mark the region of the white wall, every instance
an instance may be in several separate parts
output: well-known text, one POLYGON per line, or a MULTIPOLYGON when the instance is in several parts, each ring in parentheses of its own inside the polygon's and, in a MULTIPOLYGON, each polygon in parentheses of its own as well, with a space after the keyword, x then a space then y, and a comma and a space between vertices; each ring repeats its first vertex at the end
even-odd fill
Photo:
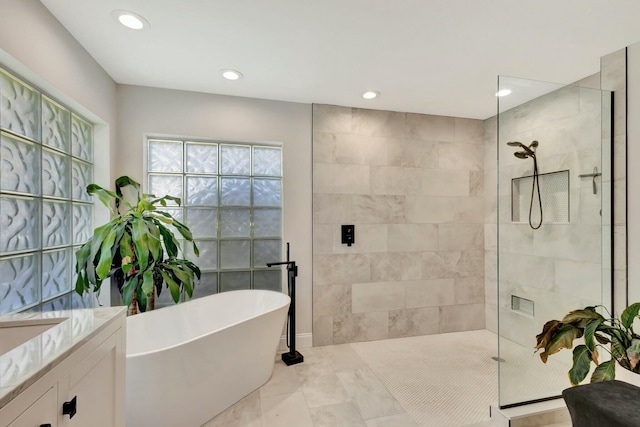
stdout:
MULTIPOLYGON (((284 242, 291 242, 291 257, 299 264, 299 275, 297 279, 297 335, 311 334, 312 298, 311 292, 312 260, 312 236, 311 105, 162 89, 123 85, 118 87, 118 129, 114 163, 114 176, 128 175, 142 183, 144 182, 145 158, 145 136, 177 136, 191 138, 234 141, 281 142, 283 146, 284 167, 283 194, 283 214, 284 242)), ((310 342, 310 340, 300 341, 301 347, 310 342)))
MULTIPOLYGON (((95 124, 95 158, 94 181, 106 186, 111 186, 110 161, 116 122, 116 84, 99 65, 38 0, 0 0, 0 64, 25 78, 84 116, 95 124)), ((109 214, 107 210, 99 208, 96 213, 95 224, 100 224, 108 220, 109 214)), ((108 285, 101 295, 101 302, 108 304, 109 298, 108 285)))

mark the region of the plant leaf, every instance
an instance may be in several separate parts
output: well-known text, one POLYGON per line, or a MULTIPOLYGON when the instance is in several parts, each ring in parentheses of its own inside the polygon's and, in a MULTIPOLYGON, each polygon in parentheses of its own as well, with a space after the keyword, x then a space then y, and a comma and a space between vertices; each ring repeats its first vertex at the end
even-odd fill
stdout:
POLYGON ((572 385, 577 385, 585 379, 589 371, 592 359, 592 355, 588 348, 584 345, 579 345, 574 348, 573 353, 573 364, 572 368, 568 372, 570 381, 572 385))
POLYGON ((562 324, 556 331, 550 339, 548 344, 543 348, 545 349, 540 355, 541 359, 545 364, 549 356, 558 352, 564 348, 571 349, 573 346, 573 341, 582 336, 582 331, 570 324, 562 324))
POLYGON ((138 212, 153 211, 156 209, 150 201, 145 198, 142 198, 138 203, 137 208, 138 212))
POLYGON ((123 285, 122 290, 122 296, 124 305, 129 306, 131 305, 133 298, 134 291, 136 290, 138 282, 138 277, 135 275, 126 279, 123 285))
POLYGON ((593 352, 596 346, 594 338, 596 330, 603 321, 599 319, 593 319, 585 326, 584 331, 584 340, 587 347, 589 351, 593 352))
POLYGON ((141 286, 138 286, 136 294, 137 299, 139 308, 141 312, 145 312, 147 307, 147 295, 143 292, 142 291, 141 286))
POLYGON ((147 270, 144 271, 143 276, 143 280, 141 288, 143 295, 149 295, 153 292, 154 288, 153 271, 154 266, 155 268, 155 263, 152 263, 147 270))
POLYGON ((80 271, 77 275, 75 290, 79 295, 83 295, 84 293, 85 292, 89 290, 89 285, 84 273, 84 271, 80 271))
POLYGON ((157 223, 158 228, 162 237, 162 240, 165 246, 168 258, 173 258, 177 257, 178 253, 178 243, 173 234, 170 230, 161 224, 157 223))
POLYGON ((188 241, 193 241, 193 237, 191 232, 190 229, 183 224, 177 220, 174 219, 173 224, 174 226, 183 237, 188 241))
POLYGON ((116 195, 117 194, 120 198, 124 195, 123 194, 121 189, 127 186, 133 186, 138 192, 140 188, 140 184, 138 182, 127 176, 121 176, 115 180, 116 195))
POLYGON ((615 379, 615 360, 611 358, 610 360, 602 363, 595 369, 591 377, 591 383, 606 381, 615 379))
POLYGON ((551 320, 546 322, 541 333, 536 336, 537 344, 534 348, 537 350, 546 347, 549 343, 556 332, 562 325, 558 320, 551 320))
POLYGON ((604 332, 609 334, 611 338, 611 353, 614 358, 619 361, 626 358, 626 350, 631 344, 631 337, 629 336, 621 330, 614 327, 607 326, 606 328, 602 328, 604 332))
POLYGON ((191 281, 192 279, 187 272, 181 269, 179 265, 174 261, 177 261, 172 259, 170 263, 165 264, 166 268, 172 271, 179 281, 183 283, 191 281))
POLYGON ((121 259, 124 260, 127 256, 131 260, 132 260, 134 255, 131 248, 131 235, 127 232, 124 232, 120 241, 120 251, 121 259))
POLYGON ((133 186, 136 190, 137 196, 137 200, 140 201, 140 185, 134 180, 127 176, 121 176, 115 180, 115 192, 118 197, 115 202, 116 209, 119 211, 120 202, 124 202, 131 210, 132 206, 123 198, 122 188, 129 186, 133 186))
POLYGON ((596 333, 595 336, 596 340, 601 344, 606 345, 612 342, 605 336, 601 334, 596 333))
POLYGON ((89 195, 97 195, 100 201, 113 213, 111 205, 111 199, 118 200, 121 198, 118 195, 96 184, 89 184, 86 189, 86 190, 89 195))
POLYGON ((136 257, 138 261, 139 267, 142 270, 146 270, 149 260, 149 247, 147 242, 148 234, 148 227, 142 218, 134 218, 132 222, 132 240, 136 257))
POLYGON ((163 206, 167 206, 166 200, 169 200, 175 202, 179 207, 181 204, 181 199, 177 197, 175 197, 168 195, 163 196, 165 197, 155 199, 150 202, 155 205, 155 204, 159 203, 163 206))
POLYGON ((147 226, 149 233, 147 236, 147 241, 150 253, 154 260, 158 261, 162 260, 163 251, 160 238, 161 235, 157 226, 153 220, 149 220, 145 218, 147 226))
POLYGON ((163 270, 161 270, 161 274, 168 286, 173 300, 176 304, 179 300, 180 294, 180 287, 175 281, 172 276, 163 270))
POLYGON ((633 371, 640 361, 640 339, 633 338, 631 344, 626 350, 626 354, 628 359, 629 359, 630 365, 631 370, 633 371))
POLYGON ((621 322, 624 327, 628 329, 632 327, 635 318, 637 317, 640 310, 640 303, 635 303, 628 306, 623 312, 620 318, 621 322))
POLYGON ((578 310, 574 310, 570 312, 562 319, 562 323, 571 324, 576 327, 580 328, 584 328, 590 321, 596 319, 605 320, 602 316, 590 307, 586 307, 588 308, 578 310))
POLYGON ((117 227, 111 229, 102 243, 100 251, 101 251, 100 259, 96 268, 96 273, 99 279, 103 279, 107 276, 111 269, 112 261, 112 249, 118 232, 117 227))

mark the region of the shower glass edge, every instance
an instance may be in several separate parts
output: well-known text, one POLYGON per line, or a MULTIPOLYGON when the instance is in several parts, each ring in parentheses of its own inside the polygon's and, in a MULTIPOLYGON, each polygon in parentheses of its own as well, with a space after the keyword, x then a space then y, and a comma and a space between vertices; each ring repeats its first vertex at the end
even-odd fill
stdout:
MULTIPOLYGON (((497 97, 496 148, 495 238, 496 264, 499 407, 504 408, 557 398, 570 385, 567 374, 572 364, 572 351, 564 350, 551 356, 545 365, 534 352, 535 338, 546 321, 561 318, 571 310, 591 305, 611 307, 612 271, 611 255, 612 181, 611 93, 574 84, 565 85, 504 76, 498 76, 498 91, 511 90, 509 95, 497 97), (544 220, 540 230, 531 229, 528 220, 533 162, 513 156, 518 149, 505 143, 517 141, 528 147, 534 140, 539 142, 535 151, 541 176, 540 183, 544 220), (595 166, 603 175, 595 177, 597 194, 593 194, 593 178, 578 177, 593 171, 595 166), (554 181, 541 175, 567 171, 554 181)), ((538 208, 535 203, 531 213, 535 219, 538 208)))

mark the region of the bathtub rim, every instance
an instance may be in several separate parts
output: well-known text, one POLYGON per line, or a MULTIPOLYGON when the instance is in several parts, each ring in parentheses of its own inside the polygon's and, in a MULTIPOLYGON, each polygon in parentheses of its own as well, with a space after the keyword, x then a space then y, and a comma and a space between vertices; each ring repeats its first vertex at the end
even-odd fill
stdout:
MULTIPOLYGON (((272 310, 262 312, 250 317, 228 324, 223 327, 213 330, 190 339, 179 342, 179 343, 157 349, 134 353, 126 353, 126 359, 132 358, 131 359, 144 356, 148 356, 170 350, 209 336, 215 333, 221 332, 235 326, 249 321, 271 312, 276 311, 285 307, 291 302, 290 296, 278 291, 255 289, 245 289, 241 290, 228 291, 206 296, 205 298, 214 297, 223 293, 227 294, 232 293, 271 293, 278 294, 284 297, 283 304, 275 306, 272 310)), ((195 300, 193 299, 180 304, 185 304, 195 300)))

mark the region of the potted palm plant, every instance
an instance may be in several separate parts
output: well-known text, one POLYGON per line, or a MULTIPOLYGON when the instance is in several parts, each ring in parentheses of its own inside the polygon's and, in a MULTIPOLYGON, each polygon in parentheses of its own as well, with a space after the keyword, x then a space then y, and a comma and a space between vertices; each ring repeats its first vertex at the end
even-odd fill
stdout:
POLYGON ((130 314, 153 309, 155 304, 155 296, 160 294, 165 283, 174 302, 178 302, 182 294, 192 297, 195 282, 195 278, 200 279, 200 269, 193 263, 185 259, 178 258, 180 246, 170 227, 174 228, 186 241, 192 244, 195 255, 199 256, 198 248, 188 227, 175 219, 169 214, 158 208, 167 206, 169 200, 180 206, 180 199, 168 195, 158 198, 152 195, 140 194, 140 184, 127 176, 121 176, 115 182, 115 192, 107 190, 96 184, 90 184, 87 188, 87 192, 98 197, 101 202, 115 214, 109 222, 95 229, 93 235, 77 252, 76 272, 77 276, 75 291, 81 295, 89 291, 99 292, 102 282, 107 278, 114 278, 125 305, 129 307, 130 314), (129 186, 137 191, 137 200, 135 204, 129 203, 123 196, 122 189, 129 186), (115 202, 116 212, 111 209, 111 201, 115 202), (124 212, 120 211, 122 204, 127 208, 124 212))
POLYGON ((591 377, 591 382, 599 382, 615 379, 615 373, 616 363, 625 369, 640 375, 640 335, 636 334, 633 328, 633 324, 640 310, 640 303, 634 303, 626 308, 619 318, 610 315, 606 318, 596 311, 597 306, 588 306, 583 309, 570 311, 561 321, 553 320, 546 322, 541 333, 536 336, 537 342, 536 351, 543 350, 540 354, 541 359, 545 364, 549 356, 556 353, 565 348, 569 349, 573 348, 573 364, 568 373, 571 384, 576 385, 583 381, 589 373, 591 363, 597 365, 591 377), (609 360, 599 363, 599 349, 603 350, 612 356, 609 360), (583 337, 584 343, 574 347, 574 341, 583 337))

